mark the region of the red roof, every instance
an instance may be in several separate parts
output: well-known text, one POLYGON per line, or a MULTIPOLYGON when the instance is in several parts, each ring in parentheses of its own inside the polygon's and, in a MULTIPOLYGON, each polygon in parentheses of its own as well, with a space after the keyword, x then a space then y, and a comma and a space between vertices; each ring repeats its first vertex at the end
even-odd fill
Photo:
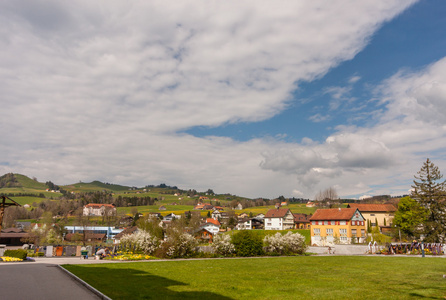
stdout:
POLYGON ((318 209, 310 219, 310 221, 317 220, 351 220, 357 210, 356 208, 337 208, 333 209, 318 209))
POLYGON ((282 218, 288 213, 289 209, 287 208, 278 208, 276 209, 272 209, 270 210, 266 213, 265 218, 282 218))
POLYGON ((397 211, 397 209, 394 205, 390 204, 357 204, 351 203, 353 204, 348 204, 348 207, 357 209, 362 212, 393 212, 397 211))
POLYGON ((219 221, 212 218, 207 218, 206 221, 206 223, 210 223, 214 224, 218 226, 222 226, 221 225, 219 221))

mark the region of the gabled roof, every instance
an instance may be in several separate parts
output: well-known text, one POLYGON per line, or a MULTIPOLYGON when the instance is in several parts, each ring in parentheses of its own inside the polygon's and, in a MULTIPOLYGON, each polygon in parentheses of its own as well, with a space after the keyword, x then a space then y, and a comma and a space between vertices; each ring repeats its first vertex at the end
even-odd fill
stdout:
POLYGON ((222 226, 221 225, 219 221, 212 218, 207 218, 206 221, 206 223, 211 223, 218 226, 222 226))
POLYGON ((265 218, 283 218, 289 211, 289 209, 287 208, 279 208, 275 209, 271 209, 266 213, 265 218))
POLYGON ((356 208, 335 208, 333 209, 318 209, 310 219, 310 221, 317 220, 351 220, 355 214, 357 210, 356 208))
POLYGON ((294 214, 293 213, 295 222, 304 223, 306 223, 310 221, 310 216, 305 214, 301 214, 297 213, 298 214, 294 214))
POLYGON ((364 212, 393 212, 397 211, 397 209, 394 205, 390 204, 358 204, 352 203, 347 205, 349 206, 347 207, 352 208, 359 209, 359 211, 364 212))

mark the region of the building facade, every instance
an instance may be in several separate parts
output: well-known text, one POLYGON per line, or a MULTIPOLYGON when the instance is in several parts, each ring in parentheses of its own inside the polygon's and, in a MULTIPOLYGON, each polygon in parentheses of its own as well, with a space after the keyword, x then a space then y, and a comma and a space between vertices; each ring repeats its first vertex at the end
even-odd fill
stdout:
POLYGON ((264 218, 264 229, 267 230, 280 230, 293 229, 294 227, 294 216, 290 210, 286 208, 275 208, 277 209, 272 209, 267 212, 264 218))
POLYGON ((361 243, 365 242, 366 236, 366 220, 358 209, 350 208, 337 208, 335 209, 318 209, 310 219, 311 225, 311 245, 316 246, 330 246, 336 244, 344 244, 361 243))

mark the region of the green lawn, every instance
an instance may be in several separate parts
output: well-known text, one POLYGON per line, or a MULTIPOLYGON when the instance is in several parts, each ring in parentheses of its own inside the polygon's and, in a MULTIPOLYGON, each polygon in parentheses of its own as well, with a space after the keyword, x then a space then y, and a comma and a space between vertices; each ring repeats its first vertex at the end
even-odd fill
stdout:
POLYGON ((446 296, 446 279, 442 278, 446 271, 445 258, 357 256, 300 256, 298 257, 281 257, 236 259, 169 261, 84 265, 64 265, 64 267, 113 299, 417 299, 421 298, 442 299, 446 296))

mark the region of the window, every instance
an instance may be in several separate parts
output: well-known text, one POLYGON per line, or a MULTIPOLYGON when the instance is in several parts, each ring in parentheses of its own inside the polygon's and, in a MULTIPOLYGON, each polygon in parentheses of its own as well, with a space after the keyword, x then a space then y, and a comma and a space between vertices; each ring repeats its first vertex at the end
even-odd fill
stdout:
POLYGON ((313 232, 314 232, 315 235, 320 235, 320 228, 314 228, 313 232))
POLYGON ((351 230, 352 236, 356 237, 357 235, 357 230, 355 229, 353 229, 351 230))
POLYGON ((326 230, 326 234, 329 236, 333 236, 333 229, 331 228, 327 228, 326 230))
POLYGON ((346 225, 346 221, 344 220, 345 221, 340 221, 340 225, 346 225))
POLYGON ((324 221, 324 225, 328 225, 328 221, 324 221))
POLYGON ((316 221, 312 221, 312 225, 316 225, 316 221))
POLYGON ((347 234, 347 229, 340 229, 339 232, 342 237, 343 235, 346 236, 347 234))
POLYGON ((364 237, 365 237, 365 230, 363 229, 361 229, 361 236, 364 237))
POLYGON ((341 235, 340 240, 344 242, 348 241, 348 240, 347 236, 342 236, 341 235))
POLYGON ((370 214, 370 216, 375 216, 375 214, 370 214))
POLYGON ((335 225, 335 221, 331 221, 330 225, 335 225))

